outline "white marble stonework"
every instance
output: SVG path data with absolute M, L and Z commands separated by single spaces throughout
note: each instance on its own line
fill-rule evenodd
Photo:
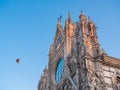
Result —
M 96 30 L 96 26 L 97 27 L 93 21 L 94 20 L 91 20 L 89 16 L 87 18 L 86 16 L 82 11 L 79 17 L 79 20 L 75 23 L 74 23 L 69 12 L 68 17 L 67 19 L 66 19 L 64 27 L 62 26 L 60 18 L 58 18 L 58 22 L 57 24 L 56 31 L 53 43 L 50 46 L 49 56 L 48 65 L 44 70 L 40 80 L 38 84 L 38 90 L 120 90 L 120 59 L 115 58 L 110 56 L 102 49 L 100 47 Z M 62 60 L 61 61 L 61 62 L 58 61 Z

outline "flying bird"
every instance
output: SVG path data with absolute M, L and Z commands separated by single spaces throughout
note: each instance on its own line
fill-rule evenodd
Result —
M 20 63 L 22 61 L 19 59 L 20 58 L 16 59 L 16 63 Z

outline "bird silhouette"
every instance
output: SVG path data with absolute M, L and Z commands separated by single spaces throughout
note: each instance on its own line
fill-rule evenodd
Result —
M 16 60 L 16 63 L 20 63 L 21 61 L 18 57 Z

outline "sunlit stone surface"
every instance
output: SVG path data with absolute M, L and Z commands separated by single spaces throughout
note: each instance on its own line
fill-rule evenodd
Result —
M 75 23 L 73 23 L 73 22 L 69 12 L 68 17 L 65 23 L 64 29 L 63 30 L 59 17 L 56 32 L 53 44 L 50 46 L 49 57 L 48 67 L 45 68 L 43 75 L 42 75 L 38 85 L 38 90 L 120 90 L 120 59 L 115 58 L 107 55 L 104 50 L 99 47 L 98 37 L 96 31 L 96 26 L 94 22 L 89 18 L 91 17 L 86 18 L 86 16 L 82 11 L 79 17 L 81 19 Z M 62 57 L 62 62 L 60 61 L 61 59 Z

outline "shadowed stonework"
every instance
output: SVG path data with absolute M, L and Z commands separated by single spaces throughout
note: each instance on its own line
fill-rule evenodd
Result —
M 59 19 L 58 21 L 57 28 L 54 41 L 52 45 L 50 47 L 48 68 L 45 68 L 44 73 L 41 77 L 41 79 L 39 82 L 38 86 L 38 90 L 120 90 L 120 59 L 115 58 L 107 55 L 104 50 L 100 48 L 96 31 L 96 26 L 94 22 L 89 18 L 91 17 L 86 18 L 86 16 L 82 11 L 79 17 L 81 19 L 75 23 L 73 23 L 72 19 L 69 12 L 68 18 L 65 23 L 65 25 L 64 29 L 63 29 Z

